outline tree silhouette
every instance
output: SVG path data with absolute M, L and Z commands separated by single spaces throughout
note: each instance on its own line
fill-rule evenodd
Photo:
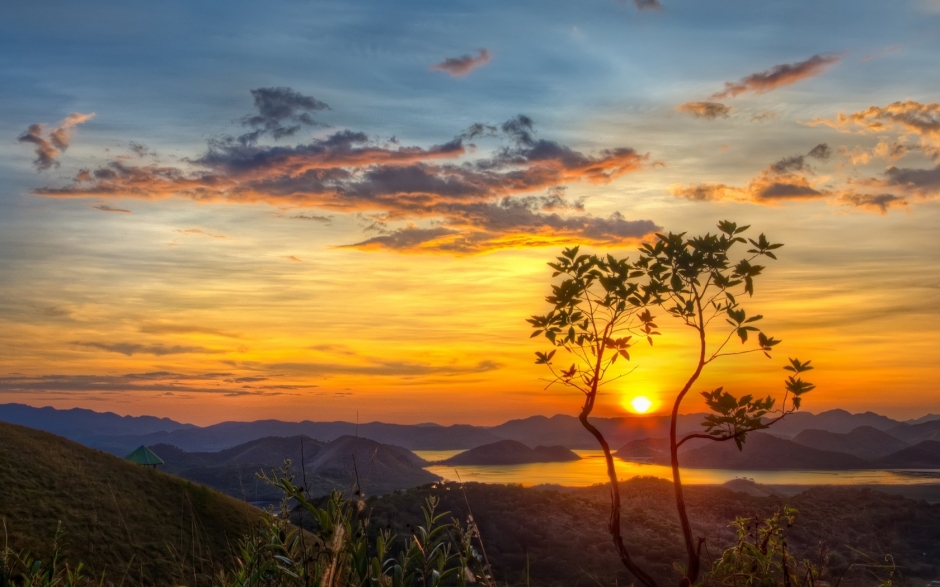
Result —
M 765 268 L 752 262 L 761 257 L 776 259 L 774 251 L 783 245 L 770 243 L 762 233 L 756 241 L 739 236 L 749 229 L 724 220 L 718 224 L 719 233 L 687 238 L 684 233 L 657 234 L 655 242 L 642 244 L 638 261 L 580 253 L 579 247 L 565 249 L 549 266 L 554 270 L 553 277 L 564 276 L 545 300 L 553 307 L 546 315 L 535 315 L 528 319 L 534 330 L 531 337 L 543 336 L 555 347 L 547 352 L 536 352 L 537 364 L 545 364 L 552 374 L 547 385 L 560 384 L 578 389 L 586 396 L 578 420 L 596 439 L 604 452 L 611 493 L 611 511 L 608 528 L 621 562 L 644 586 L 655 587 L 658 583 L 634 561 L 622 538 L 620 496 L 615 464 L 606 438 L 589 420 L 600 388 L 630 372 L 606 380 L 606 375 L 619 358 L 628 361 L 634 341 L 644 339 L 650 345 L 659 333 L 650 308 L 659 308 L 696 332 L 698 347 L 696 365 L 672 403 L 670 425 L 670 454 L 676 505 L 687 554 L 681 587 L 694 585 L 700 573 L 703 538 L 694 538 L 688 517 L 679 467 L 678 447 L 694 438 L 722 441 L 734 440 L 740 451 L 749 432 L 764 429 L 799 408 L 802 395 L 815 387 L 799 377 L 813 366 L 793 358 L 785 368 L 793 373 L 785 382 L 785 393 L 778 409 L 774 398 L 736 397 L 722 388 L 701 392 L 711 412 L 702 424 L 705 431 L 678 438 L 677 421 L 681 404 L 706 367 L 720 357 L 760 352 L 768 357 L 779 341 L 767 335 L 756 326 L 763 316 L 749 316 L 737 298 L 754 294 L 754 281 Z M 553 362 L 560 348 L 574 361 L 569 368 L 557 368 Z M 745 256 L 733 264 L 729 253 L 737 244 L 751 245 Z M 737 337 L 746 348 L 731 351 L 728 344 Z M 711 348 L 709 332 L 724 332 Z

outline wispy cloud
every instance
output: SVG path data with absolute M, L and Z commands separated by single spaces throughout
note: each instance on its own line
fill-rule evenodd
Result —
M 119 208 L 115 208 L 105 204 L 98 205 L 92 206 L 92 208 L 101 211 L 105 212 L 124 213 L 132 213 L 132 211 L 128 209 Z
M 138 354 L 146 354 L 160 356 L 197 353 L 202 354 L 221 354 L 227 351 L 198 346 L 180 345 L 148 344 L 125 342 L 116 342 L 112 343 L 91 341 L 76 341 L 71 344 L 82 347 L 91 348 L 131 356 Z
M 431 66 L 431 71 L 440 71 L 445 72 L 455 77 L 465 76 L 475 69 L 481 67 L 490 61 L 491 55 L 487 49 L 483 48 L 478 50 L 477 55 L 467 54 L 457 57 L 449 57 L 438 63 Z
M 754 73 L 736 82 L 726 82 L 724 90 L 711 95 L 712 100 L 720 99 L 733 98 L 745 92 L 766 93 L 780 87 L 793 84 L 802 80 L 820 75 L 830 66 L 840 61 L 840 56 L 835 54 L 817 54 L 806 60 L 797 63 L 777 65 L 766 71 Z
M 18 137 L 18 142 L 31 144 L 35 145 L 36 159 L 33 163 L 40 172 L 59 165 L 58 156 L 68 148 L 71 143 L 72 133 L 75 127 L 95 117 L 95 113 L 83 114 L 75 112 L 69 115 L 50 131 L 46 132 L 46 123 L 37 123 L 30 125 L 26 131 Z

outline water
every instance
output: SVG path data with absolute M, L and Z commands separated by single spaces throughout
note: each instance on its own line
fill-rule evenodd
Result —
M 543 484 L 556 484 L 566 486 L 587 486 L 608 481 L 602 450 L 574 450 L 583 459 L 579 461 L 517 465 L 463 466 L 429 466 L 427 470 L 449 480 L 475 481 L 488 483 L 517 484 L 528 486 Z M 736 478 L 747 478 L 759 483 L 774 485 L 908 485 L 940 483 L 940 470 L 922 471 L 859 470 L 847 471 L 752 471 L 709 469 L 681 469 L 683 482 L 687 484 L 721 484 Z M 671 469 L 666 466 L 623 461 L 615 457 L 618 476 L 622 481 L 637 476 L 649 476 L 671 479 Z M 436 461 L 446 459 L 463 451 L 414 451 L 417 455 L 429 461 Z

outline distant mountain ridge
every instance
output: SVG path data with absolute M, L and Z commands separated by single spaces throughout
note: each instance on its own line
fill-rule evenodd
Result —
M 148 416 L 132 417 L 81 409 L 59 410 L 52 408 L 35 408 L 19 404 L 0 404 L 0 420 L 52 432 L 101 450 L 122 456 L 140 445 L 169 444 L 189 452 L 206 452 L 222 450 L 264 437 L 306 436 L 328 442 L 345 435 L 356 436 L 412 450 L 465 450 L 504 440 L 514 440 L 529 446 L 561 445 L 569 449 L 596 449 L 596 442 L 575 417 L 566 415 L 540 416 L 511 420 L 496 426 L 455 425 L 445 426 L 429 423 L 410 425 L 375 422 L 365 423 L 262 420 L 251 422 L 225 422 L 203 427 Z M 888 434 L 910 445 L 923 440 L 940 439 L 940 420 L 928 420 L 915 424 L 901 422 L 871 412 L 852 414 L 844 410 L 831 410 L 817 414 L 798 412 L 775 424 L 767 433 L 792 440 L 805 430 L 814 429 L 843 435 L 863 426 Z M 592 418 L 592 422 L 602 431 L 612 446 L 622 446 L 634 440 L 668 436 L 668 416 L 625 416 L 617 418 Z M 686 414 L 679 417 L 679 433 L 700 432 L 703 414 Z

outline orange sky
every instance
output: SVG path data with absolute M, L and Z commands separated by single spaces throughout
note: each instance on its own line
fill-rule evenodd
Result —
M 940 410 L 940 131 L 936 67 L 935 6 L 812 6 L 816 20 L 782 21 L 770 5 L 738 10 L 680 4 L 652 12 L 613 2 L 600 6 L 478 7 L 436 17 L 406 6 L 396 15 L 335 6 L 312 21 L 276 3 L 258 15 L 246 6 L 222 17 L 194 12 L 182 20 L 129 8 L 125 27 L 75 28 L 88 15 L 39 13 L 28 7 L 0 17 L 3 53 L 30 59 L 28 69 L 0 63 L 0 85 L 8 113 L 0 128 L 0 174 L 0 401 L 158 415 L 198 424 L 259 418 L 492 424 L 536 414 L 577 413 L 581 397 L 565 388 L 545 389 L 526 317 L 544 311 L 552 273 L 546 265 L 567 244 L 623 257 L 657 230 L 704 232 L 728 218 L 784 244 L 745 308 L 764 315 L 763 329 L 783 341 L 772 361 L 749 354 L 711 366 L 697 390 L 724 385 L 733 392 L 777 393 L 787 356 L 814 360 L 816 389 L 805 401 L 806 410 L 871 410 L 902 419 Z M 636 348 L 631 373 L 599 400 L 596 415 L 617 416 L 638 393 L 661 408 L 690 370 L 694 351 L 684 333 L 664 319 L 656 348 Z M 189 45 L 167 41 L 185 36 L 189 22 L 201 31 Z M 702 409 L 696 393 L 683 411 Z

